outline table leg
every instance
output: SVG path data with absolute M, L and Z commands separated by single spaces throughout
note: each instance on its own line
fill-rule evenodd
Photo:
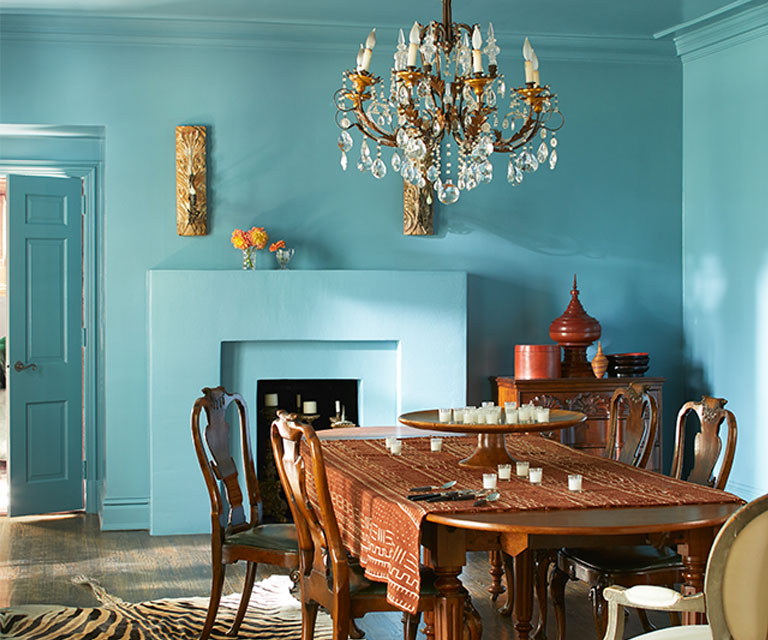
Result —
M 435 567 L 434 571 L 436 575 L 435 585 L 439 591 L 436 600 L 434 620 L 435 628 L 435 637 L 439 640 L 461 640 L 463 635 L 463 624 L 465 595 L 462 589 L 462 585 L 458 577 L 462 570 L 462 566 L 457 567 Z
M 528 640 L 533 627 L 531 623 L 533 604 L 533 551 L 526 549 L 514 557 L 515 590 L 514 606 L 516 638 L 520 640 Z
M 678 552 L 682 557 L 684 566 L 683 575 L 684 580 L 683 591 L 684 595 L 703 592 L 706 564 L 715 533 L 712 528 L 699 528 L 687 531 L 684 543 L 678 546 Z M 707 621 L 705 614 L 700 612 L 682 612 L 682 624 L 703 624 Z

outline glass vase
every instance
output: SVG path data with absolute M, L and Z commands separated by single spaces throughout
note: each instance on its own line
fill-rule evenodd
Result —
M 276 250 L 275 255 L 280 268 L 282 270 L 286 269 L 288 264 L 292 258 L 294 254 L 294 248 L 281 248 Z
M 254 247 L 250 247 L 242 250 L 243 258 L 242 268 L 245 270 L 254 270 L 255 267 L 253 257 L 254 259 Z

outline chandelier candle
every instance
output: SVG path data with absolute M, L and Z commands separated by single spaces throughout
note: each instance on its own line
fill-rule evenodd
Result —
M 343 170 L 348 166 L 347 154 L 355 146 L 351 132 L 356 131 L 363 135 L 357 169 L 380 179 L 388 173 L 387 164 L 407 182 L 426 191 L 426 200 L 431 205 L 433 192 L 443 204 L 453 204 L 463 192 L 492 181 L 494 170 L 491 158 L 494 153 L 508 154 L 507 179 L 514 187 L 522 182 L 526 173 L 533 173 L 546 162 L 552 170 L 557 164 L 557 140 L 554 134 L 562 127 L 563 117 L 559 110 L 557 95 L 539 82 L 538 59 L 527 37 L 523 47 L 525 85 L 509 88 L 496 63 L 500 50 L 490 23 L 485 40 L 479 26 L 452 22 L 451 0 L 443 0 L 443 22 L 433 21 L 424 26 L 414 21 L 406 45 L 404 33 L 400 30 L 388 83 L 369 71 L 376 37 L 373 29 L 359 50 L 355 68 L 342 72 L 342 87 L 335 93 L 336 121 L 341 130 L 338 140 Z M 389 164 L 382 157 L 382 146 L 393 150 Z M 375 155 L 368 144 L 376 144 Z

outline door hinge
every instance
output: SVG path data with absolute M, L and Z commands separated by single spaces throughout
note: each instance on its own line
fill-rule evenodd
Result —
M 87 347 L 87 331 L 85 327 L 83 327 L 82 330 L 82 346 L 83 348 Z
M 83 460 L 82 473 L 83 479 L 87 479 L 87 460 Z

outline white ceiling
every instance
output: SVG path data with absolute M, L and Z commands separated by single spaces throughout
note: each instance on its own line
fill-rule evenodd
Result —
M 359 0 L 355 2 L 337 0 L 190 0 L 3 0 L 3 13 L 29 12 L 82 13 L 117 16 L 241 20 L 386 26 L 407 26 L 415 19 L 423 23 L 442 18 L 441 0 Z M 726 14 L 752 5 L 763 4 L 767 0 L 526 0 L 455 0 L 453 7 L 454 22 L 483 23 L 492 20 L 499 31 L 603 36 L 649 37 L 682 24 L 710 16 Z

